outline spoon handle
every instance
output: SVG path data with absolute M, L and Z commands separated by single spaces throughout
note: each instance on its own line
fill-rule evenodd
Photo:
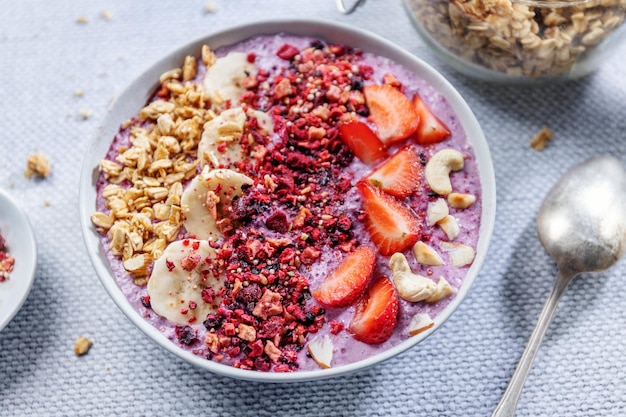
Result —
M 551 293 L 540 314 L 536 327 L 531 335 L 525 350 L 506 390 L 498 405 L 494 411 L 491 417 L 510 417 L 514 416 L 517 404 L 525 382 L 544 335 L 551 321 L 559 301 L 561 297 L 574 275 L 574 273 L 559 271 L 558 275 Z

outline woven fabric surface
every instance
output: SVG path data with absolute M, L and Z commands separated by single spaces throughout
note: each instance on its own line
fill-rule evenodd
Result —
M 534 220 L 543 197 L 560 174 L 589 156 L 608 153 L 626 160 L 626 48 L 622 47 L 595 75 L 573 82 L 532 88 L 495 85 L 468 79 L 449 68 L 419 39 L 400 0 L 370 0 L 349 17 L 339 14 L 333 1 L 245 0 L 215 0 L 216 9 L 209 14 L 206 1 L 110 1 L 100 2 L 26 0 L 3 3 L 0 26 L 0 186 L 20 201 L 36 231 L 39 253 L 35 285 L 21 310 L 0 334 L 0 415 L 64 415 L 367 416 L 411 415 L 432 416 L 489 416 L 502 396 L 558 270 L 538 241 Z M 100 285 L 85 250 L 80 228 L 78 211 L 80 168 L 92 136 L 111 101 L 129 82 L 166 53 L 201 36 L 229 26 L 274 17 L 311 17 L 350 24 L 377 33 L 430 63 L 447 77 L 467 101 L 481 124 L 491 149 L 497 181 L 497 216 L 493 239 L 484 266 L 466 299 L 443 327 L 411 350 L 365 371 L 329 380 L 274 385 L 234 380 L 199 370 L 154 344 L 127 320 Z M 607 272 L 575 280 L 561 302 L 524 389 L 518 408 L 518 416 L 624 416 L 626 410 L 626 262 Z M 25 179 L 26 157 L 36 151 L 49 156 L 53 173 L 44 180 Z M 541 153 L 529 148 L 530 138 L 546 125 L 556 137 Z M 80 334 L 95 342 L 88 356 L 76 357 L 72 345 Z

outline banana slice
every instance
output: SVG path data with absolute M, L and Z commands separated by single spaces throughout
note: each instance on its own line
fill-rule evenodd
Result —
M 258 129 L 259 133 L 265 135 L 269 134 L 274 131 L 274 127 L 273 122 L 271 118 L 267 113 L 257 110 L 252 109 L 248 109 L 246 115 L 247 113 L 248 118 L 256 118 L 257 120 Z
M 246 90 L 242 86 L 243 79 L 248 76 L 252 76 L 256 74 L 256 67 L 248 61 L 247 54 L 238 52 L 232 52 L 227 55 L 217 60 L 212 66 L 208 68 L 205 75 L 204 84 L 206 90 L 214 104 L 221 106 L 229 100 L 234 107 L 238 104 L 238 97 Z
M 241 145 L 241 137 L 247 134 L 247 129 L 248 119 L 256 118 L 256 130 L 263 135 L 267 135 L 273 132 L 273 122 L 268 114 L 257 110 L 249 109 L 245 112 L 242 108 L 237 107 L 225 110 L 213 119 L 205 124 L 201 140 L 198 145 L 198 158 L 202 167 L 209 165 L 215 168 L 223 168 L 232 166 L 236 162 L 242 160 L 244 156 Z
M 243 158 L 240 139 L 244 132 L 244 127 L 246 123 L 246 114 L 240 107 L 226 110 L 210 121 L 205 124 L 201 140 L 198 145 L 198 156 L 201 166 L 209 165 L 215 168 L 228 167 Z
M 213 294 L 217 294 L 223 286 L 223 276 L 215 276 L 211 273 L 212 269 L 210 264 L 216 255 L 214 249 L 209 246 L 208 242 L 192 239 L 187 239 L 173 242 L 167 246 L 161 257 L 156 260 L 150 277 L 147 284 L 147 289 L 154 312 L 170 321 L 178 324 L 201 323 L 209 313 L 214 312 L 219 304 L 219 299 L 214 298 L 212 303 L 207 303 L 202 296 L 202 290 L 211 287 Z M 205 299 L 208 294 L 205 290 Z
M 201 173 L 193 179 L 182 195 L 181 204 L 184 208 L 185 219 L 183 224 L 189 234 L 197 239 L 204 240 L 210 239 L 215 241 L 224 235 L 217 226 L 217 220 L 222 219 L 234 197 L 242 195 L 242 185 L 247 184 L 253 184 L 253 180 L 246 176 L 233 170 L 225 169 L 210 170 L 207 165 Z

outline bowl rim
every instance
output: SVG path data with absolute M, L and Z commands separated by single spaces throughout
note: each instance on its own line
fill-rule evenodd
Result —
M 37 263 L 37 246 L 35 233 L 28 217 L 15 198 L 6 191 L 0 188 L 0 232 L 6 239 L 11 255 L 15 257 L 15 265 L 8 281 L 2 282 L 0 286 L 11 285 L 10 291 L 11 297 L 8 302 L 8 308 L 0 307 L 0 332 L 9 324 L 23 305 L 31 291 L 35 279 Z
M 474 114 L 456 89 L 438 72 L 424 61 L 378 35 L 346 24 L 313 19 L 273 19 L 243 24 L 212 32 L 175 49 L 150 66 L 129 84 L 110 106 L 93 136 L 84 159 L 80 177 L 79 206 L 81 228 L 87 252 L 101 284 L 125 316 L 147 336 L 166 350 L 194 365 L 220 375 L 242 380 L 269 382 L 285 382 L 308 381 L 340 376 L 371 367 L 395 356 L 414 346 L 441 327 L 464 298 L 472 285 L 485 258 L 495 221 L 495 177 L 488 144 Z M 177 346 L 140 315 L 129 302 L 119 287 L 102 252 L 99 237 L 89 218 L 95 210 L 96 193 L 95 186 L 99 172 L 97 162 L 106 154 L 112 139 L 124 121 L 138 113 L 156 89 L 160 75 L 175 65 L 180 65 L 188 54 L 198 56 L 202 44 L 210 44 L 212 49 L 236 43 L 258 35 L 271 35 L 280 33 L 313 37 L 352 46 L 374 54 L 386 57 L 416 73 L 448 101 L 458 118 L 474 150 L 481 183 L 482 213 L 475 261 L 468 270 L 462 285 L 453 300 L 434 320 L 435 324 L 432 328 L 372 357 L 334 368 L 286 373 L 263 372 L 239 369 L 199 357 Z

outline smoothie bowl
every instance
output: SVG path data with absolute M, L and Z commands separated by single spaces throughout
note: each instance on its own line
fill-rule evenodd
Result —
M 374 365 L 419 343 L 447 319 L 468 292 L 486 254 L 495 216 L 495 184 L 489 151 L 481 129 L 468 106 L 448 82 L 425 63 L 375 35 L 342 25 L 312 21 L 273 21 L 238 27 L 203 38 L 168 55 L 133 82 L 110 108 L 84 161 L 81 183 L 81 221 L 87 249 L 102 285 L 129 319 L 158 344 L 195 365 L 229 377 L 276 382 L 327 378 Z

